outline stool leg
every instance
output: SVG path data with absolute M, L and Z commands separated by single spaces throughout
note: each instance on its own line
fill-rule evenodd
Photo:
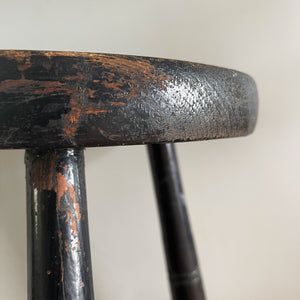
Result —
M 160 216 L 165 252 L 168 267 L 169 277 L 172 295 L 174 300 L 204 300 L 205 298 L 192 236 L 185 204 L 176 157 L 175 149 L 173 144 L 154 144 L 148 146 L 150 159 L 156 192 L 158 205 Z
M 84 159 L 83 150 L 65 149 L 48 151 L 26 150 L 25 156 L 27 188 L 27 204 L 28 264 L 28 300 L 94 300 L 89 239 L 84 168 Z

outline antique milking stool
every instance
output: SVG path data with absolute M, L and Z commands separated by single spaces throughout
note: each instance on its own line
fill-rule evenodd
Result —
M 0 149 L 26 149 L 25 157 L 27 188 L 28 258 L 28 300 L 94 300 L 88 228 L 83 149 L 89 147 L 140 144 L 148 144 L 159 209 L 171 288 L 173 299 L 188 300 L 204 300 L 204 294 L 184 201 L 174 149 L 173 142 L 213 139 L 246 135 L 253 131 L 257 114 L 257 93 L 254 81 L 248 76 L 237 71 L 193 63 L 155 58 L 100 54 L 63 52 L 16 51 L 0 51 Z

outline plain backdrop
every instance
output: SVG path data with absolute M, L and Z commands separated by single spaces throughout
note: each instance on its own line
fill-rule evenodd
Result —
M 232 0 L 175 1 L 161 0 L 108 1 L 42 0 L 11 1 L 0 0 L 0 49 L 67 50 L 142 55 L 186 60 L 232 68 L 248 73 L 257 81 L 260 99 L 258 123 L 255 132 L 249 137 L 212 141 L 177 144 L 178 155 L 191 222 L 208 300 L 300 300 L 300 119 L 299 75 L 300 71 L 300 2 L 289 0 L 254 0 L 250 1 Z M 146 148 L 142 146 L 86 149 L 86 173 L 95 298 L 105 300 L 161 300 L 170 299 L 158 218 Z M 26 300 L 26 230 L 24 150 L 0 151 L 0 300 Z

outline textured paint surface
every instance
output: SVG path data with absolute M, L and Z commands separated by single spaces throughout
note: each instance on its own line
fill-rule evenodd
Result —
M 257 114 L 257 93 L 254 81 L 247 75 L 236 71 L 188 62 L 154 58 L 103 54 L 60 52 L 16 51 L 0 51 L 0 148 L 33 148 L 42 147 L 49 148 L 81 146 L 98 146 L 151 143 L 198 140 L 239 136 L 251 133 L 255 125 Z
M 28 299 L 37 300 L 43 299 L 74 300 L 88 300 L 93 299 L 93 289 L 91 268 L 86 201 L 85 191 L 83 150 L 62 149 L 49 152 L 33 151 L 26 150 L 27 183 L 28 237 Z

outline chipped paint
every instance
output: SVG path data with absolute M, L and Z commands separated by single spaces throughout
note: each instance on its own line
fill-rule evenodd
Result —
M 92 114 L 96 115 L 100 113 L 107 113 L 111 111 L 107 110 L 98 110 L 92 109 L 94 110 L 88 109 L 86 110 L 86 114 Z
M 38 81 L 30 80 L 22 78 L 18 80 L 5 80 L 0 83 L 0 92 L 11 93 L 15 93 L 16 94 L 22 91 L 22 94 L 28 96 L 32 96 L 32 99 L 34 99 L 34 96 L 38 96 L 45 95 L 43 96 L 60 93 L 71 94 L 71 91 L 68 90 L 66 84 L 61 82 L 55 81 Z
M 127 104 L 124 102 L 118 102 L 114 101 L 110 103 L 115 106 L 123 105 L 122 106 Z
M 66 137 L 73 137 L 77 129 L 78 123 L 80 119 L 82 113 L 82 109 L 80 105 L 78 105 L 78 103 L 73 97 L 70 102 L 70 109 L 71 107 L 70 113 L 66 114 L 64 117 L 64 125 L 65 123 L 63 130 L 65 134 Z
M 95 97 L 95 93 L 98 91 L 94 90 L 88 88 L 87 91 L 88 89 L 87 96 L 89 98 L 94 98 Z
M 28 190 L 28 206 L 29 210 L 28 219 L 35 243 L 29 243 L 29 258 L 30 272 L 29 278 L 33 281 L 34 289 L 30 289 L 30 299 L 40 298 L 47 299 L 47 295 L 59 295 L 59 299 L 76 299 L 81 300 L 92 297 L 88 296 L 93 294 L 91 269 L 88 237 L 85 192 L 84 181 L 81 177 L 83 170 L 83 151 L 71 149 L 58 149 L 51 151 L 26 150 L 26 162 Z M 82 282 L 87 283 L 82 293 Z M 37 274 L 48 274 L 44 277 Z M 35 293 L 38 293 L 38 297 L 34 297 Z M 44 204 L 44 210 L 40 207 Z
M 86 77 L 81 73 L 77 73 L 77 75 L 64 76 L 63 79 L 67 81 L 68 81 L 83 79 Z
M 7 77 L 0 81 L 0 111 L 6 112 L 0 125 L 0 148 L 22 148 L 53 147 L 64 148 L 76 146 L 81 147 L 173 142 L 178 141 L 202 140 L 247 135 L 254 130 L 257 114 L 257 91 L 254 81 L 248 75 L 235 71 L 201 64 L 165 59 L 120 55 L 72 52 L 38 51 L 16 51 L 6 50 L 0 52 L 0 69 L 8 68 Z M 97 118 L 90 118 L 91 115 L 97 115 Z M 107 133 L 102 136 L 101 131 Z
M 64 174 L 68 174 L 69 171 L 67 163 L 66 165 L 59 164 L 59 168 L 64 170 L 62 174 L 56 167 L 57 161 L 57 156 L 53 153 L 46 153 L 46 159 L 41 161 L 38 160 L 37 163 L 33 164 L 31 172 L 32 183 L 34 187 L 40 191 L 47 190 L 52 190 L 56 192 L 57 195 L 56 210 L 58 214 L 62 209 L 66 209 L 61 207 L 61 202 L 63 199 L 64 195 L 66 195 L 69 202 L 67 209 L 65 216 L 65 222 L 70 224 L 70 228 L 75 236 L 73 237 L 78 237 L 78 233 L 77 224 L 81 219 L 80 206 L 77 200 L 75 192 L 73 185 L 68 183 L 66 178 Z M 59 239 L 63 238 L 61 230 L 59 233 Z M 68 251 L 69 247 L 65 246 L 66 251 Z

